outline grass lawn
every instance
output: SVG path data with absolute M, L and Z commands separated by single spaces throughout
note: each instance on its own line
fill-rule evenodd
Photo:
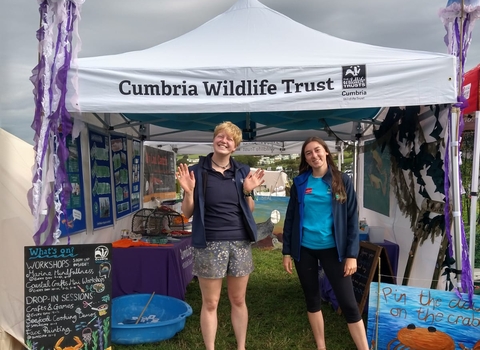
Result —
M 292 349 L 305 350 L 315 350 L 316 348 L 307 318 L 303 294 L 296 274 L 288 275 L 282 268 L 282 256 L 280 250 L 267 250 L 255 248 L 253 253 L 255 266 L 255 270 L 250 277 L 247 293 L 247 304 L 249 311 L 249 325 L 247 337 L 247 350 L 288 350 Z M 199 322 L 201 303 L 201 297 L 198 283 L 195 279 L 187 286 L 186 301 L 193 309 L 193 314 L 187 318 L 185 328 L 171 339 L 157 343 L 125 346 L 121 345 L 114 345 L 114 350 L 173 350 L 204 349 Z M 356 349 L 351 339 L 343 316 L 336 314 L 330 305 L 325 303 L 322 309 L 324 314 L 326 339 L 328 350 L 345 350 Z M 230 320 L 230 310 L 225 283 L 218 311 L 218 325 L 216 345 L 216 350 L 236 350 L 236 343 Z

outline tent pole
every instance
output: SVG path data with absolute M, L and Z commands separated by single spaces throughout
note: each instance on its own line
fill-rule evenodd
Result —
M 455 239 L 454 243 L 455 253 L 457 288 L 462 291 L 461 275 L 462 271 L 462 251 L 461 228 L 461 222 L 460 189 L 459 164 L 459 122 L 460 112 L 459 108 L 455 107 L 452 110 L 450 125 L 451 135 L 450 150 L 452 179 L 451 184 L 453 201 L 453 207 L 452 214 L 454 234 Z
M 345 144 L 342 140 L 341 142 L 341 161 L 342 167 L 343 169 L 344 159 L 344 154 Z
M 357 181 L 358 179 L 357 175 L 358 173 L 358 158 L 359 152 L 358 148 L 359 146 L 359 142 L 360 141 L 356 140 L 354 142 L 354 148 L 353 165 L 352 169 L 353 173 L 353 179 L 354 189 L 357 193 L 358 189 Z
M 337 147 L 341 148 L 337 154 L 337 167 L 339 171 L 342 171 L 343 167 L 344 160 L 343 153 L 344 148 L 343 145 L 343 141 L 340 141 L 338 140 L 337 139 L 335 147 L 337 151 L 338 149 Z
M 476 111 L 475 114 L 474 141 L 473 161 L 472 166 L 471 194 L 470 222 L 470 231 L 469 250 L 470 264 L 473 270 L 475 267 L 475 248 L 476 232 L 477 210 L 478 188 L 479 167 L 480 161 L 480 135 L 479 137 L 480 129 L 480 111 Z

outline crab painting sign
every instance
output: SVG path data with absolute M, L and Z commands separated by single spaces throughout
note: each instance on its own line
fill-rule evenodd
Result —
M 25 247 L 24 255 L 25 259 L 25 342 L 30 350 L 50 349 L 55 350 L 72 350 L 89 349 L 106 350 L 111 348 L 110 332 L 111 328 L 111 261 L 112 249 L 111 244 L 84 244 L 80 245 L 69 245 Z
M 476 295 L 473 298 L 473 305 L 469 305 L 467 294 L 460 298 L 456 293 L 424 288 L 420 288 L 372 282 L 370 286 L 370 293 L 368 316 L 368 327 L 367 334 L 370 344 L 376 344 L 379 349 L 388 349 L 457 350 L 475 350 L 480 349 L 480 296 Z

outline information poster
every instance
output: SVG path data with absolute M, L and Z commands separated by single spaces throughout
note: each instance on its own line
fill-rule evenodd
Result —
M 112 248 L 111 244 L 84 244 L 80 245 L 64 245 L 44 247 L 25 247 L 24 252 L 25 266 L 24 270 L 25 278 L 25 341 L 28 348 L 33 350 L 50 349 L 88 349 L 105 350 L 111 348 L 111 262 Z
M 478 349 L 480 344 L 480 296 L 473 294 L 473 304 L 470 308 L 467 294 L 462 294 L 460 298 L 455 292 L 451 292 L 381 283 L 371 282 L 370 287 L 370 294 L 368 316 L 368 325 L 367 334 L 370 345 L 374 340 L 379 349 Z M 374 338 L 378 333 L 378 339 Z
M 132 212 L 136 211 L 140 209 L 140 177 L 141 171 L 140 172 L 141 161 L 140 163 L 141 157 L 141 142 L 138 140 L 133 140 L 133 144 L 132 167 L 132 189 L 131 200 Z
M 145 166 L 144 173 L 144 181 L 145 191 L 144 202 L 149 202 L 152 198 L 174 198 L 176 194 L 175 171 L 175 153 L 152 147 L 145 146 L 144 149 Z
M 89 135 L 90 147 L 91 186 L 92 200 L 93 226 L 94 229 L 103 227 L 113 225 L 112 200 L 111 179 L 110 156 L 110 149 L 108 140 L 108 136 L 90 131 Z
M 62 217 L 60 224 L 61 236 L 65 236 L 82 231 L 86 230 L 85 208 L 82 165 L 82 161 L 80 143 L 80 138 L 72 139 L 71 135 L 67 135 L 66 142 L 68 150 L 68 157 L 66 165 L 68 179 L 71 185 L 72 190 L 66 209 L 66 217 Z
M 116 217 L 119 218 L 131 213 L 130 198 L 130 191 L 129 170 L 127 152 L 127 141 L 126 137 L 117 136 L 111 135 L 111 145 L 114 181 L 115 201 Z
M 364 153 L 364 198 L 363 207 L 384 215 L 388 217 L 390 210 L 390 175 L 391 170 L 390 157 L 389 152 L 385 150 L 383 153 L 379 147 L 372 148 L 375 141 L 365 142 L 365 149 L 370 149 Z

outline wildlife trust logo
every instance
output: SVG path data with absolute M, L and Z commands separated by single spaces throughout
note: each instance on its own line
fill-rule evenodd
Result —
M 96 263 L 97 262 L 99 262 L 107 260 L 109 256 L 109 250 L 107 246 L 102 245 L 97 247 L 96 248 L 94 254 Z
M 342 83 L 343 89 L 359 89 L 367 87 L 366 76 L 366 65 L 353 65 L 349 66 L 342 66 Z

